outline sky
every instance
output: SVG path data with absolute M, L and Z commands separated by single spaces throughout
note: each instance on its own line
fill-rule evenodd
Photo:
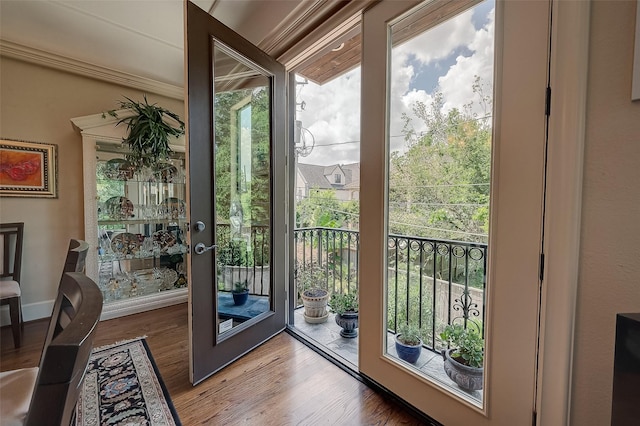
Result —
M 429 104 L 435 91 L 443 93 L 445 112 L 453 108 L 461 108 L 473 98 L 472 84 L 476 75 L 480 77 L 488 92 L 492 91 L 493 65 L 494 1 L 488 0 L 406 42 L 393 48 L 392 55 L 390 122 L 391 149 L 401 151 L 407 147 L 402 134 L 402 113 L 411 114 L 412 106 L 417 100 Z M 359 162 L 360 153 L 360 69 L 359 67 L 321 86 L 311 83 L 297 85 L 297 103 L 305 102 L 305 109 L 298 108 L 296 117 L 309 132 L 304 132 L 308 142 L 313 137 L 315 146 L 309 155 L 298 159 L 302 163 L 325 165 Z M 414 119 L 414 127 L 418 132 L 426 130 Z

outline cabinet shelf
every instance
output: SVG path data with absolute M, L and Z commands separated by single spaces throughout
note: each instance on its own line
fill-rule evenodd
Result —
M 158 225 L 177 226 L 181 227 L 188 223 L 187 218 L 171 219 L 163 219 L 160 218 L 156 219 L 132 219 L 120 220 L 112 219 L 102 220 L 98 220 L 98 226 L 115 225 L 121 225 L 125 226 L 130 225 Z
M 188 247 L 185 245 L 180 245 L 177 249 L 170 251 L 151 253 L 138 253 L 130 255 L 114 254 L 114 253 L 98 255 L 98 259 L 100 263 L 112 262 L 117 261 L 138 259 L 143 260 L 147 260 L 160 259 L 167 256 L 182 255 L 186 254 L 188 251 Z
M 124 183 L 130 183 L 156 185 L 176 185 L 185 186 L 185 181 L 177 182 L 167 182 L 159 180 L 158 181 L 150 180 L 123 179 L 112 179 L 101 177 L 96 179 L 96 183 L 101 183 L 115 182 Z

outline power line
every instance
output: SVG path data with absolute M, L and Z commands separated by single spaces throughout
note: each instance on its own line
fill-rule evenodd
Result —
M 392 224 L 401 225 L 424 229 L 439 231 L 450 232 L 460 234 L 476 236 L 486 238 L 487 236 L 486 234 L 470 233 L 472 232 L 461 231 L 446 229 L 430 227 L 425 226 L 393 221 L 390 220 L 389 223 Z
M 469 184 L 450 184 L 428 185 L 393 185 L 392 188 L 428 188 L 449 187 L 454 187 L 477 186 L 488 186 L 491 184 L 489 183 L 473 183 Z
M 317 144 L 314 146 L 332 146 L 346 144 L 359 143 L 362 141 L 358 140 L 351 140 L 349 141 L 337 142 L 333 143 L 321 144 Z M 399 137 L 404 137 L 404 135 L 390 135 L 392 136 L 388 136 L 392 138 Z
M 432 206 L 445 206 L 466 207 L 489 206 L 489 203 L 435 203 L 419 202 L 397 201 L 389 201 L 389 204 L 401 205 Z

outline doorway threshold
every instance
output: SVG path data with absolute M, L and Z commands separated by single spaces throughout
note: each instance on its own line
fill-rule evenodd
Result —
M 309 348 L 323 357 L 359 381 L 397 403 L 411 413 L 422 424 L 430 426 L 442 426 L 441 424 L 402 399 L 392 392 L 359 372 L 357 365 L 357 356 L 358 338 L 346 339 L 339 335 L 340 327 L 335 324 L 334 315 L 330 313 L 327 323 L 319 324 L 309 324 L 305 322 L 302 316 L 303 309 L 296 309 L 295 314 L 295 325 L 288 325 L 285 331 Z M 324 326 L 330 330 L 335 330 L 335 336 L 318 326 Z M 335 343 L 336 339 L 344 339 L 342 346 Z M 329 347 L 326 343 L 335 342 Z M 332 348 L 337 348 L 341 351 L 338 352 Z

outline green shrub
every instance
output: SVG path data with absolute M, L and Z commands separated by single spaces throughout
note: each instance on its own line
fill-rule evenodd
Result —
M 329 301 L 328 305 L 333 312 L 341 315 L 347 312 L 358 312 L 359 307 L 358 304 L 358 295 L 355 293 L 333 293 Z
M 419 345 L 421 342 L 421 333 L 420 329 L 416 326 L 412 324 L 400 323 L 397 328 L 397 340 L 406 345 L 413 346 Z
M 467 324 L 472 326 L 465 328 L 461 324 L 447 325 L 444 330 L 440 335 L 441 339 L 455 349 L 451 356 L 461 363 L 472 367 L 481 368 L 483 365 L 483 358 L 484 342 L 480 334 L 477 330 L 472 320 Z

